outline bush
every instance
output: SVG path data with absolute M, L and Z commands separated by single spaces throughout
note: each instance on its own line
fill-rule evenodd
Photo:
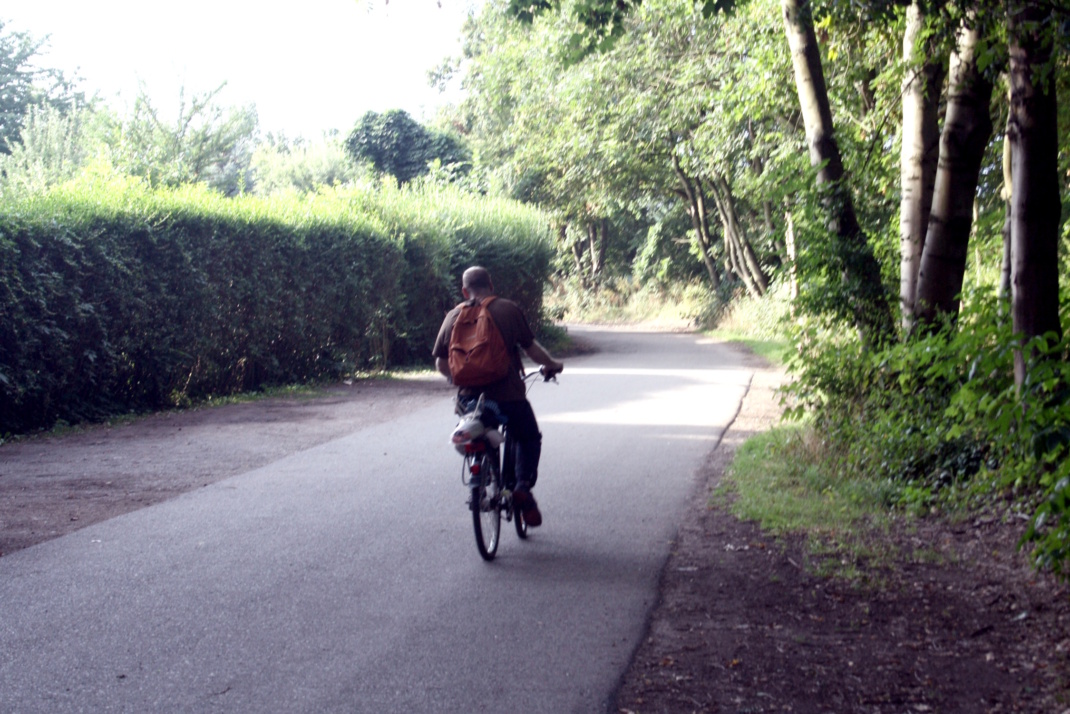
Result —
M 916 507 L 954 500 L 965 494 L 1011 493 L 1019 509 L 1036 511 L 1023 540 L 1033 545 L 1037 564 L 1070 575 L 1070 340 L 1037 340 L 1025 345 L 1010 332 L 1009 306 L 987 291 L 967 295 L 957 323 L 878 351 L 864 349 L 855 332 L 810 328 L 797 335 L 797 354 L 791 366 L 797 378 L 787 391 L 796 404 L 792 414 L 813 413 L 815 429 L 836 445 L 842 473 L 869 473 L 871 478 L 892 484 L 891 502 Z M 1027 379 L 1020 389 L 1013 382 L 1013 360 L 1018 349 L 1028 356 Z

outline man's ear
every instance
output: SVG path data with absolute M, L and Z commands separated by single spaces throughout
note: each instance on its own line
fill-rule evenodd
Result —
M 469 293 L 468 289 L 466 287 L 462 287 L 462 294 L 465 299 L 471 299 Z

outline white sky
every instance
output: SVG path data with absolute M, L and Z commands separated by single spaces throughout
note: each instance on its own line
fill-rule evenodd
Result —
M 79 73 L 89 94 L 97 92 L 113 107 L 123 112 L 135 96 L 140 79 L 156 104 L 165 109 L 176 106 L 180 86 L 190 93 L 207 91 L 228 83 L 218 100 L 225 105 L 256 103 L 262 130 L 316 138 L 325 130 L 338 129 L 346 133 L 367 110 L 404 109 L 418 119 L 431 117 L 444 98 L 427 84 L 427 70 L 439 65 L 445 57 L 460 55 L 460 28 L 470 8 L 477 11 L 482 0 L 186 0 L 160 3 L 141 0 L 17 0 L 0 9 L 7 30 L 27 31 L 37 38 L 49 36 L 46 54 L 39 64 Z

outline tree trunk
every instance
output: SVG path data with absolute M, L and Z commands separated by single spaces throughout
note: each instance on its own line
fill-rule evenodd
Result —
M 770 246 L 777 256 L 778 260 L 786 260 L 786 249 L 784 243 L 776 238 L 776 227 L 773 217 L 773 202 L 767 199 L 762 201 L 763 221 L 763 226 L 765 234 Z
M 1011 296 L 1011 241 L 1013 184 L 1012 161 L 1013 151 L 1011 137 L 1013 116 L 1009 115 L 1005 131 L 1002 156 L 1003 187 L 1001 191 L 1001 197 L 1004 201 L 1005 219 L 1002 230 L 1003 250 L 998 294 L 1001 300 L 1009 300 Z M 1002 303 L 1000 309 L 1001 323 L 1004 316 Z M 1008 106 L 1012 99 L 1008 90 Z
M 599 229 L 598 256 L 598 263 L 600 271 L 604 270 L 605 260 L 609 238 L 609 220 L 603 217 L 600 222 Z
M 865 119 L 875 109 L 877 102 L 873 86 L 879 75 L 878 71 L 872 68 L 867 68 L 863 74 L 863 78 L 856 84 L 862 101 L 862 118 Z
M 697 213 L 699 226 L 699 235 L 703 258 L 708 271 L 714 276 L 718 276 L 712 257 L 713 238 L 709 227 L 709 215 L 706 198 L 701 182 L 696 179 L 694 187 Z M 719 277 L 713 282 L 715 289 L 720 289 L 720 279 Z
M 1039 4 L 1015 1 L 1009 8 L 1009 47 L 1012 103 L 1011 108 L 1012 171 L 1013 179 L 1011 241 L 1013 330 L 1028 340 L 1051 332 L 1060 338 L 1058 259 L 1060 204 L 1059 196 L 1057 106 L 1052 57 L 1053 23 Z M 1022 386 L 1026 373 L 1026 356 L 1018 352 L 1015 357 L 1015 384 Z
M 935 328 L 941 315 L 956 317 L 964 278 L 979 170 L 992 128 L 989 107 L 993 87 L 977 70 L 975 55 L 978 32 L 967 24 L 959 29 L 955 49 L 950 60 L 948 96 L 945 122 L 940 141 L 940 154 L 929 224 L 921 259 L 915 309 L 918 327 Z
M 890 307 L 882 285 L 879 266 L 859 226 L 850 194 L 843 183 L 844 171 L 841 156 L 833 135 L 833 125 L 829 99 L 813 24 L 812 9 L 808 0 L 781 0 L 783 20 L 791 52 L 794 74 L 809 147 L 811 165 L 818 168 L 817 183 L 826 193 L 830 216 L 829 227 L 835 242 L 834 252 L 848 286 L 853 321 L 866 343 L 877 344 L 891 338 L 894 333 L 894 323 Z
M 571 253 L 573 257 L 575 266 L 576 273 L 579 278 L 581 286 L 584 290 L 588 289 L 589 285 L 583 264 L 583 247 L 581 241 L 573 241 L 570 245 Z M 568 224 L 563 222 L 559 228 L 559 237 L 563 244 L 568 242 L 567 232 Z
M 941 64 L 930 57 L 925 49 L 931 44 L 921 42 L 926 19 L 916 0 L 907 10 L 907 24 L 903 42 L 903 55 L 907 68 L 902 88 L 903 117 L 902 122 L 900 238 L 901 261 L 900 276 L 900 299 L 903 330 L 909 332 L 913 326 L 919 267 L 932 204 L 933 189 L 939 152 L 939 101 L 943 72 Z
M 595 284 L 599 282 L 601 277 L 602 267 L 600 260 L 602 254 L 598 246 L 598 229 L 597 224 L 592 222 L 587 224 L 587 230 L 589 251 L 591 262 L 591 277 Z
M 773 217 L 773 201 L 764 198 L 761 203 L 762 211 L 762 221 L 764 237 L 773 253 L 778 265 L 786 259 L 785 251 L 783 246 L 776 236 L 776 228 Z M 764 172 L 764 160 L 761 155 L 755 155 L 751 160 L 751 168 L 756 176 L 761 176 Z M 752 119 L 748 118 L 747 124 L 748 144 L 753 148 L 753 139 L 755 132 Z
M 715 200 L 722 223 L 726 254 L 728 258 L 728 264 L 730 269 L 743 283 L 749 295 L 755 298 L 761 298 L 761 293 L 754 281 L 744 260 L 738 239 L 722 207 L 720 198 L 715 195 Z
M 720 287 L 720 279 L 710 253 L 710 242 L 708 230 L 708 220 L 705 214 L 704 201 L 700 201 L 691 180 L 682 169 L 678 158 L 674 153 L 672 160 L 674 169 L 680 181 L 684 195 L 688 203 L 688 213 L 691 218 L 696 237 L 704 265 L 710 278 L 711 286 L 717 291 Z
M 791 303 L 790 310 L 794 318 L 795 305 L 799 292 L 796 268 L 796 248 L 795 244 L 793 219 L 791 212 L 785 213 L 785 246 L 787 257 L 789 263 L 790 287 L 789 294 Z
M 727 220 L 723 204 L 716 187 L 711 184 L 711 191 L 716 209 L 722 225 L 722 234 L 724 245 L 726 272 L 736 276 L 739 280 L 743 281 L 749 293 L 753 293 L 752 287 L 748 282 L 748 278 L 744 273 L 736 244 L 732 239 L 732 232 Z M 705 196 L 700 179 L 695 180 L 700 193 Z
M 739 220 L 730 186 L 723 176 L 715 175 L 710 182 L 719 215 L 721 219 L 726 242 L 732 248 L 737 271 L 752 297 L 760 298 L 768 289 L 768 279 L 762 271 L 749 241 L 743 232 Z

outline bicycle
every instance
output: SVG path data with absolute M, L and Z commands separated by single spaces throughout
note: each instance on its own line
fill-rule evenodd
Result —
M 474 533 L 479 554 L 486 561 L 494 560 L 500 540 L 501 519 L 514 523 L 517 535 L 522 540 L 527 538 L 528 527 L 514 501 L 516 443 L 509 438 L 507 423 L 489 428 L 482 422 L 485 400 L 481 393 L 472 409 L 467 409 L 459 397 L 455 403 L 455 411 L 461 418 L 451 437 L 451 441 L 464 458 L 462 465 L 462 483 L 470 489 L 469 506 L 472 513 Z M 535 376 L 542 376 L 545 381 L 557 381 L 554 375 L 547 376 L 542 368 L 523 377 L 529 388 Z M 501 455 L 504 445 L 504 461 Z

